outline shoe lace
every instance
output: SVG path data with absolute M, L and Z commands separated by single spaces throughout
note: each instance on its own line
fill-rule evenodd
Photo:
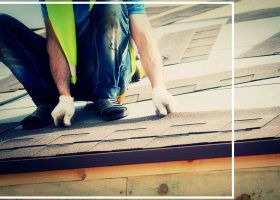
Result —
M 115 99 L 108 99 L 109 102 L 114 106 L 120 106 L 121 104 Z

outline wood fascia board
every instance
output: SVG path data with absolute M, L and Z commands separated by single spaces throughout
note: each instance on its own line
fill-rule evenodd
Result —
M 169 174 L 192 172 L 205 172 L 225 170 L 231 170 L 231 157 L 222 158 L 206 159 L 165 162 L 141 164 L 118 166 L 97 167 L 91 168 L 85 168 L 69 170 L 59 170 L 43 172 L 39 172 L 18 174 L 0 175 L 0 186 L 16 185 L 40 183 L 46 183 L 59 182 L 74 181 L 89 180 L 113 178 L 117 178 L 141 176 Z M 235 157 L 235 170 L 270 167 L 275 167 L 280 166 L 280 154 L 271 154 L 267 155 L 245 156 Z
M 29 184 L 9 186 L 4 186 L 0 187 L 0 195 L 3 196 L 30 196 L 28 197 L 35 196 L 94 196 L 122 196 L 127 194 L 126 190 L 127 186 L 127 178 L 115 178 L 113 179 L 101 179 L 95 180 L 73 181 L 57 182 L 47 183 L 43 183 Z
M 222 170 L 222 171 L 191 173 L 170 174 L 149 176 L 131 177 L 127 178 L 127 190 L 129 196 L 169 196 L 231 196 L 231 184 L 232 182 L 230 170 Z M 280 166 L 276 167 L 272 167 L 252 169 L 246 169 L 236 170 L 234 184 L 235 191 L 234 195 L 236 200 L 254 199 L 265 200 L 275 200 L 280 196 L 280 192 L 279 188 L 280 184 L 280 176 L 279 178 Z
M 107 196 L 111 195 L 116 196 L 165 196 L 169 195 L 174 196 L 178 196 L 182 195 L 187 196 L 194 196 L 198 195 L 205 196 L 218 196 L 231 195 L 231 170 L 219 170 L 221 171 L 199 172 L 187 172 L 168 174 L 141 176 L 136 176 L 120 178 L 74 181 L 29 184 L 6 186 L 0 187 L 0 194 L 10 196 L 21 195 L 19 196 L 44 195 L 63 196 L 75 195 L 82 196 L 86 195 L 95 196 Z M 275 167 L 267 167 L 244 169 L 237 169 L 235 172 L 235 195 L 236 199 L 252 199 L 250 197 L 261 199 L 270 200 L 278 199 L 280 194 L 279 187 L 279 174 L 280 166 Z
M 111 166 L 124 166 L 132 164 L 138 164 L 153 163 L 169 161 L 198 160 L 205 158 L 205 153 L 207 153 L 209 158 L 221 158 L 230 157 L 231 143 L 223 143 L 221 144 L 213 144 L 205 146 L 206 145 L 201 145 L 185 147 L 165 148 L 165 151 L 154 149 L 154 151 L 144 151 L 120 152 L 106 154 L 88 155 L 82 155 L 59 157 L 53 157 L 41 159 L 35 159 L 0 162 L 1 176 L 0 182 L 5 175 L 11 174 L 33 172 L 47 171 L 63 169 L 70 169 L 89 168 Z M 235 144 L 235 156 L 237 156 L 271 154 L 278 154 L 279 152 L 280 139 L 274 139 L 270 140 L 237 142 Z M 76 170 L 76 179 L 80 180 L 86 178 L 82 170 Z

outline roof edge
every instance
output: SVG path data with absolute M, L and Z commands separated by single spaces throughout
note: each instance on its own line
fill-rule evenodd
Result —
M 225 143 L 207 144 L 175 147 L 159 148 L 155 149 L 137 150 L 89 154 L 85 154 L 66 156 L 49 157 L 45 158 L 24 159 L 0 161 L 0 174 L 11 174 L 24 173 L 39 172 L 55 170 L 60 170 L 84 168 L 111 166 L 134 164 L 139 164 L 160 162 L 164 162 L 185 160 L 206 159 L 216 158 L 231 157 L 232 147 L 231 142 L 227 142 Z M 259 155 L 280 153 L 280 139 L 261 139 L 263 140 L 243 141 L 239 141 L 235 142 L 235 156 Z

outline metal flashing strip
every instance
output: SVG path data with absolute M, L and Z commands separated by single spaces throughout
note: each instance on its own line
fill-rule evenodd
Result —
M 104 153 L 86 154 L 62 156 L 57 157 L 37 158 L 29 159 L 7 160 L 0 161 L 0 174 L 7 174 L 26 173 L 47 171 L 54 170 L 59 170 L 83 168 L 109 166 L 150 163 L 186 160 L 205 159 L 229 157 L 231 156 L 231 143 L 218 143 L 216 144 L 195 145 L 163 148 L 140 150 L 114 152 Z M 280 153 L 280 139 L 266 139 L 264 140 L 259 140 L 235 142 L 235 156 L 259 155 L 266 154 L 273 154 Z

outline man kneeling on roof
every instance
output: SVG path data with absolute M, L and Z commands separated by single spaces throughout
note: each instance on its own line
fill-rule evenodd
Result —
M 128 84 L 136 68 L 135 53 L 133 47 L 132 38 L 136 44 L 144 70 L 152 85 L 153 102 L 159 115 L 165 115 L 175 110 L 175 101 L 166 89 L 163 79 L 162 66 L 162 60 L 157 46 L 152 34 L 152 30 L 144 10 L 143 4 L 41 4 L 47 34 L 47 39 L 36 34 L 20 22 L 5 14 L 0 14 L 0 60 L 8 67 L 25 88 L 38 108 L 21 122 L 24 129 L 32 129 L 42 127 L 54 122 L 56 126 L 70 126 L 75 110 L 73 97 L 77 100 L 93 101 L 96 109 L 102 118 L 107 121 L 119 119 L 128 115 L 128 110 L 120 102 Z M 45 0 L 50 2 L 55 0 Z

